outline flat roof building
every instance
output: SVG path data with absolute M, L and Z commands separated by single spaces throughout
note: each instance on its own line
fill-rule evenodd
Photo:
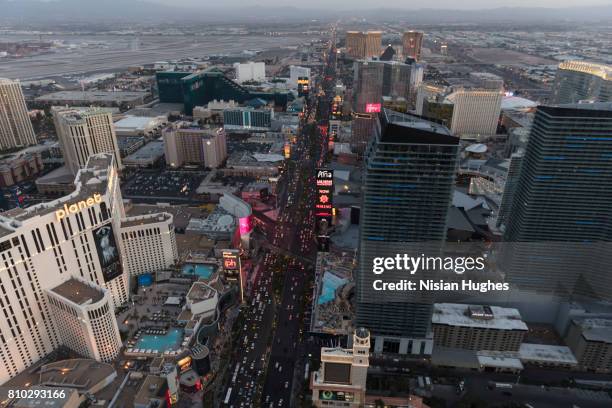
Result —
M 54 106 L 60 106 L 64 105 L 75 106 L 91 106 L 118 107 L 122 105 L 126 105 L 132 107 L 143 104 L 150 97 L 150 93 L 137 91 L 61 91 L 40 96 L 36 98 L 36 102 L 48 104 Z
M 122 343 L 110 296 L 105 289 L 75 278 L 70 278 L 59 285 L 46 291 L 53 319 L 60 337 L 63 344 L 81 355 L 98 361 L 111 362 L 118 356 Z
M 492 306 L 471 305 L 447 303 L 436 303 L 433 308 L 432 321 L 432 327 L 434 334 L 434 347 L 442 347 L 472 350 L 507 351 L 518 351 L 528 327 L 522 320 L 520 313 L 517 309 Z

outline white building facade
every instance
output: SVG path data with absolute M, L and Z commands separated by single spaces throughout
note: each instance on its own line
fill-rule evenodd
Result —
M 234 66 L 236 73 L 236 80 L 240 83 L 248 81 L 264 81 L 266 77 L 265 70 L 265 62 L 249 62 L 247 63 L 235 63 Z
M 71 278 L 56 287 L 46 291 L 53 319 L 62 343 L 74 351 L 82 355 L 99 361 L 112 362 L 119 354 L 122 344 L 111 298 L 108 291 L 90 283 L 75 278 Z
M 122 220 L 120 233 L 121 237 L 122 252 L 126 269 L 130 276 L 135 276 L 165 269 L 173 265 L 178 259 L 178 252 L 172 214 L 167 213 L 160 213 L 131 217 Z
M 119 222 L 125 215 L 119 187 L 119 180 L 112 155 L 102 154 L 91 157 L 86 167 L 78 172 L 75 182 L 76 190 L 68 196 L 24 209 L 18 208 L 0 214 L 0 256 L 3 262 L 0 268 L 0 308 L 5 313 L 0 322 L 0 385 L 49 353 L 61 344 L 58 330 L 50 316 L 49 306 L 45 299 L 45 290 L 55 287 L 71 277 L 76 277 L 108 290 L 114 305 L 120 305 L 128 301 L 128 280 L 122 264 L 115 234 L 119 229 Z

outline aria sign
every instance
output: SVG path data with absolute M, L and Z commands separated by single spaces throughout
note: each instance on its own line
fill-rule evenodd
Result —
M 63 209 L 60 209 L 55 212 L 57 221 L 59 221 L 67 216 L 78 212 L 81 210 L 102 202 L 102 196 L 98 193 L 96 193 L 86 199 L 70 205 L 64 204 Z

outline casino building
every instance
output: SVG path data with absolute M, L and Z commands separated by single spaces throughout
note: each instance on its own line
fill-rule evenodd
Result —
M 89 343 L 87 354 L 99 360 L 109 360 L 116 351 L 115 325 L 100 318 L 114 317 L 114 308 L 128 301 L 128 270 L 121 254 L 120 227 L 125 215 L 113 153 L 103 153 L 90 156 L 86 164 L 76 175 L 74 192 L 59 199 L 27 208 L 17 208 L 0 214 L 0 345 L 0 385 L 43 358 L 60 345 L 72 346 L 61 339 L 67 322 L 56 318 L 67 303 L 84 314 L 90 308 L 67 295 L 57 296 L 55 289 L 74 278 L 92 287 L 97 309 L 88 318 L 94 326 L 92 330 L 80 328 L 80 333 L 88 332 L 95 337 L 98 329 L 113 343 L 112 350 L 95 351 L 97 339 Z M 155 258 L 143 250 L 142 259 Z M 52 307 L 49 297 L 54 297 L 55 301 Z

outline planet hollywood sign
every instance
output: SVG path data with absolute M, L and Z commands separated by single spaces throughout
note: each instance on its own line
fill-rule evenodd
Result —
M 70 205 L 64 204 L 63 208 L 56 210 L 55 215 L 58 222 L 70 214 L 75 214 L 82 210 L 93 206 L 102 202 L 102 196 L 98 193 L 96 193 L 86 199 Z

